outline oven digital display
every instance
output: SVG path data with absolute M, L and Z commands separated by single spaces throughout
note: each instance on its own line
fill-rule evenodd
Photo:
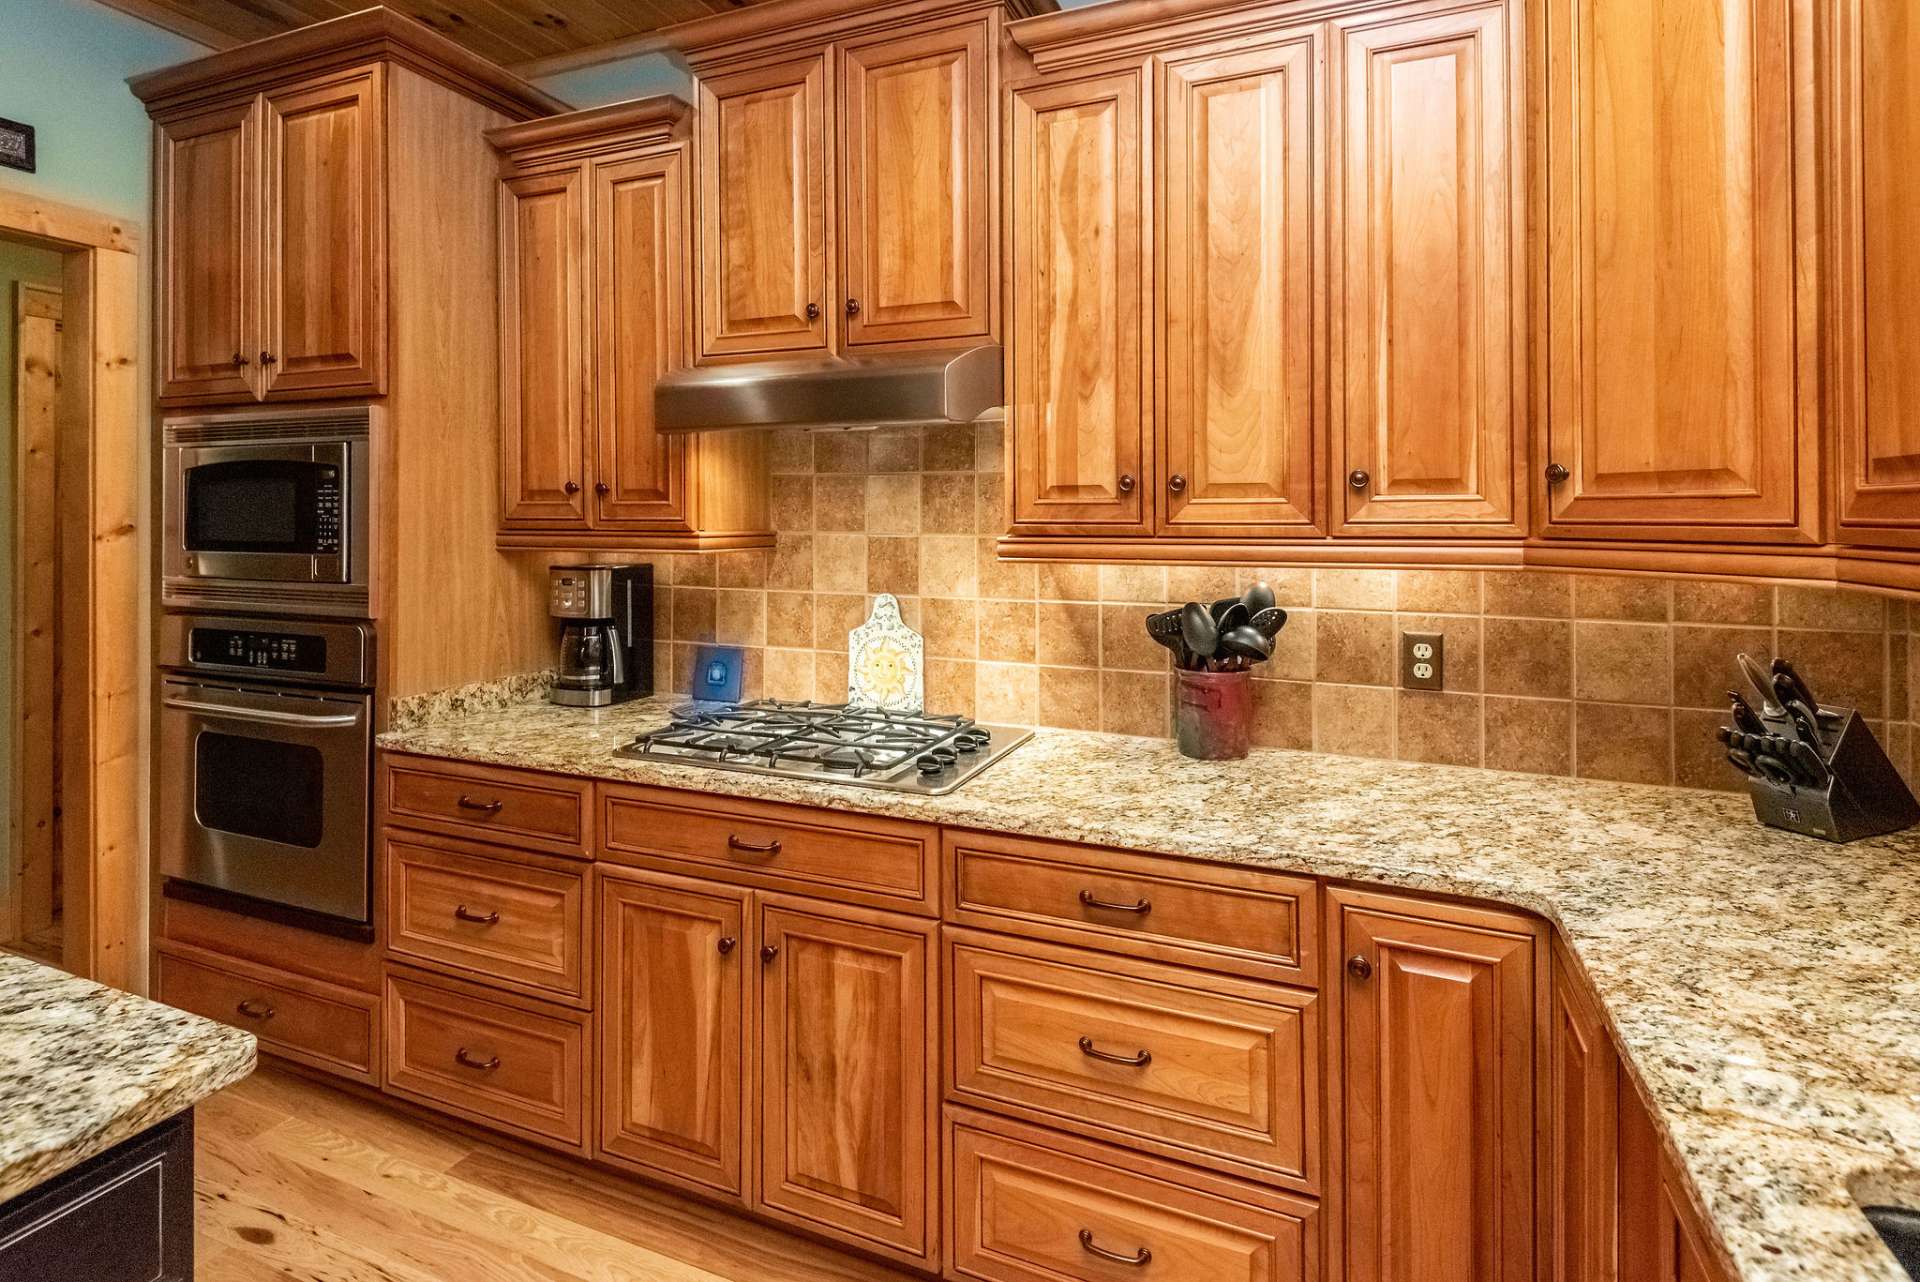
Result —
M 189 652 L 192 663 L 275 671 L 324 674 L 328 662 L 325 637 L 310 634 L 254 631 L 220 628 L 195 627 L 190 632 Z

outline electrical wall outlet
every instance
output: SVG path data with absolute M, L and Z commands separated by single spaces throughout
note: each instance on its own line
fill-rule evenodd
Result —
M 1445 658 L 1444 635 L 1440 633 L 1409 632 L 1401 633 L 1401 686 L 1406 689 L 1435 691 L 1444 690 Z

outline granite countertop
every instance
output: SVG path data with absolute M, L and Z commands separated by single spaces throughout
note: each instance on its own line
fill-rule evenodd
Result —
M 256 1060 L 253 1035 L 11 955 L 0 953 L 0 1203 L 22 1193 L 178 1113 L 250 1073 Z
M 1045 730 L 955 792 L 941 798 L 615 758 L 612 750 L 661 720 L 675 701 L 658 698 L 597 712 L 526 702 L 445 712 L 379 738 L 391 750 L 1131 848 L 1476 897 L 1533 909 L 1556 923 L 1604 1004 L 1629 1069 L 1644 1085 L 1700 1207 L 1741 1277 L 1749 1282 L 1907 1282 L 1854 1203 L 1858 1197 L 1920 1202 L 1920 830 L 1843 847 L 1759 827 L 1744 796 L 1264 750 L 1239 763 L 1201 763 L 1179 757 L 1171 742 Z

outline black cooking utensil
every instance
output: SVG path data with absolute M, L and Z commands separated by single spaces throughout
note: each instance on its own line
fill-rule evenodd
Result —
M 1149 615 L 1145 621 L 1146 631 L 1155 642 L 1167 648 L 1174 654 L 1176 662 L 1183 667 L 1189 666 L 1182 636 L 1180 611 L 1170 610 Z
M 1243 601 L 1235 600 L 1224 610 L 1213 615 L 1217 631 L 1223 636 L 1234 629 L 1247 625 L 1250 615 Z
M 1211 614 L 1206 607 L 1190 601 L 1180 611 L 1180 625 L 1181 635 L 1191 659 L 1189 666 L 1198 669 L 1217 652 L 1219 638 L 1219 631 Z
M 1248 625 L 1263 633 L 1269 640 L 1273 639 L 1285 625 L 1288 615 L 1284 609 L 1276 606 L 1269 606 L 1251 614 L 1247 621 Z
M 1206 608 L 1217 624 L 1231 606 L 1239 603 L 1240 597 L 1221 598 L 1213 602 Z
M 1247 609 L 1249 616 L 1257 615 L 1266 609 L 1273 608 L 1276 603 L 1275 593 L 1265 581 L 1257 581 L 1246 589 L 1240 599 Z
M 1220 637 L 1220 649 L 1232 656 L 1248 660 L 1249 664 L 1266 661 L 1272 654 L 1272 640 L 1261 632 L 1245 623 L 1222 633 Z

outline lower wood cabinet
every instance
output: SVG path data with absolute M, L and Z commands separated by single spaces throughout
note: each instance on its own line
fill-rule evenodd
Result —
M 1340 1104 L 1347 1278 L 1352 1282 L 1531 1282 L 1535 1275 L 1535 1032 L 1545 955 L 1545 924 L 1527 916 L 1344 889 L 1330 891 L 1331 936 L 1343 956 L 1337 1060 L 1345 1087 Z
M 262 1049 L 306 1066 L 363 1083 L 374 1083 L 378 1078 L 379 997 L 189 946 L 166 942 L 156 949 L 153 986 L 158 1001 L 249 1031 L 259 1037 Z
M 746 1130 L 743 1100 L 752 978 L 751 891 L 669 877 L 603 869 L 599 881 L 600 948 L 597 1156 L 610 1163 L 744 1203 Z
M 979 1114 L 951 1110 L 947 1129 L 950 1275 L 996 1282 L 1060 1282 L 1064 1279 L 1164 1279 L 1171 1282 L 1301 1282 L 1321 1278 L 1321 1236 L 1317 1203 Z
M 1721 1282 L 1723 1275 L 1704 1248 L 1704 1238 L 1684 1194 L 1679 1189 L 1661 1150 L 1654 1124 L 1632 1083 L 1623 1076 L 1619 1083 L 1617 1102 L 1619 1118 L 1618 1141 L 1619 1181 L 1618 1282 Z
M 932 979 L 936 923 L 767 895 L 760 897 L 758 917 L 759 1066 L 756 1081 L 760 1157 L 757 1205 L 768 1213 L 910 1262 L 925 1263 L 937 1247 L 937 1087 L 928 1050 L 937 1025 L 938 994 Z
M 1546 1210 L 1542 1220 L 1548 1243 L 1546 1276 L 1553 1282 L 1613 1282 L 1616 1227 L 1616 1093 L 1619 1085 L 1618 1059 L 1598 1008 L 1569 952 L 1555 941 L 1546 1052 L 1549 1059 L 1545 1138 L 1541 1156 L 1546 1165 Z

